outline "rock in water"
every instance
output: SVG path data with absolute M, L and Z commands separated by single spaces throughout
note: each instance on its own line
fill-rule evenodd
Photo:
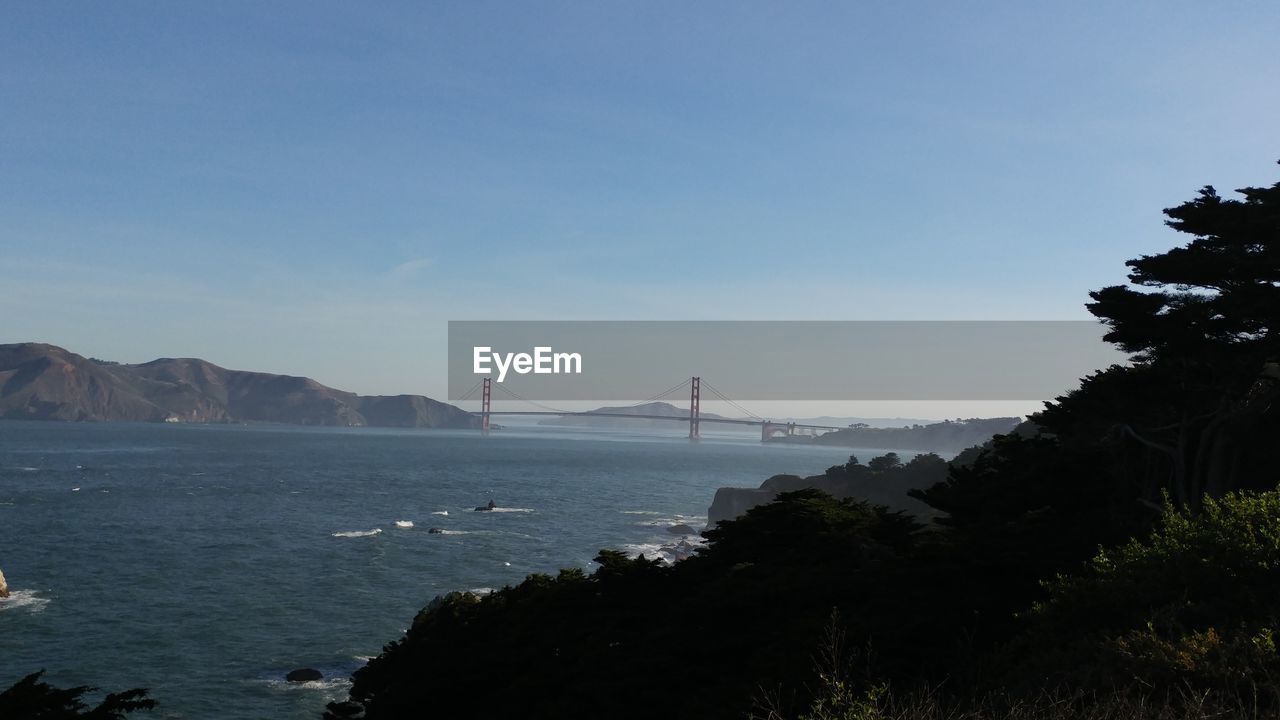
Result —
M 692 535 L 698 532 L 691 526 L 687 524 L 677 524 L 668 527 L 667 530 L 670 533 L 680 535 Z
M 9 592 L 5 578 L 2 571 L 0 571 L 0 599 L 9 597 Z
M 289 672 L 286 676 L 286 680 L 290 682 L 305 682 L 318 681 L 324 678 L 320 671 L 310 668 L 301 668 Z

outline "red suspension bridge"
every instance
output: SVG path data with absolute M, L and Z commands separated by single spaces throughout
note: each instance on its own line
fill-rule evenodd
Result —
M 589 411 L 576 411 L 554 408 L 524 397 L 488 377 L 484 378 L 458 400 L 467 401 L 479 390 L 482 409 L 471 414 L 481 417 L 481 430 L 487 434 L 491 428 L 490 419 L 493 415 L 631 418 L 651 420 L 663 420 L 688 423 L 690 440 L 697 440 L 700 436 L 700 424 L 707 423 L 760 426 L 762 442 L 781 437 L 790 437 L 843 429 L 836 426 L 805 424 L 790 422 L 776 422 L 760 416 L 746 409 L 697 376 L 695 376 L 655 396 L 632 405 L 616 409 Z M 640 412 L 641 407 L 682 392 L 689 389 L 689 412 L 687 417 L 674 415 L 658 415 Z M 748 417 L 732 418 L 714 416 L 703 416 L 701 412 L 701 395 L 704 387 L 717 399 L 730 405 Z M 496 411 L 492 409 L 493 392 L 496 387 L 512 399 L 539 408 L 538 410 L 510 410 Z M 625 412 L 633 407 L 636 412 Z

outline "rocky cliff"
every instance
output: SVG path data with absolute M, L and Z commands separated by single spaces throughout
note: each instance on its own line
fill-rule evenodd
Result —
M 743 488 L 723 487 L 718 489 L 708 510 L 708 527 L 742 516 L 751 508 L 771 502 L 781 493 L 805 489 L 818 489 L 839 499 L 855 498 L 909 513 L 922 518 L 931 518 L 935 513 L 927 505 L 907 495 L 912 488 L 926 488 L 946 478 L 947 462 L 935 454 L 921 454 L 904 464 L 898 463 L 896 455 L 891 454 L 862 465 L 853 457 L 848 464 L 830 467 L 824 474 L 805 477 L 786 474 L 772 476 L 763 482 L 759 488 Z

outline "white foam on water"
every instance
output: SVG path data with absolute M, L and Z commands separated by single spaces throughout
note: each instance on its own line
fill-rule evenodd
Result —
M 479 587 L 475 588 L 472 588 L 466 591 L 467 592 L 476 595 L 482 596 L 491 594 L 495 592 L 495 589 L 491 587 Z
M 531 513 L 536 512 L 530 508 L 516 508 L 496 507 L 492 509 L 483 512 L 504 513 Z
M 394 523 L 397 528 L 405 529 L 409 529 L 414 527 L 414 522 L 409 520 L 398 520 Z
M 382 532 L 382 528 L 376 528 L 366 531 L 348 531 L 336 532 L 332 534 L 333 537 L 346 538 L 367 537 L 376 536 Z
M 352 680 L 348 677 L 333 677 L 315 681 L 297 682 L 292 682 L 282 679 L 266 679 L 265 684 L 271 688 L 290 691 L 340 691 L 345 690 L 352 685 Z
M 74 487 L 70 489 L 73 492 L 80 492 L 82 488 L 78 487 Z
M 622 511 L 621 510 L 622 514 L 635 515 L 662 515 L 663 513 L 656 511 L 644 511 L 628 510 L 626 511 Z
M 12 590 L 9 597 L 0 599 L 0 611 L 24 609 L 34 613 L 43 611 L 51 600 L 37 595 L 35 590 Z
M 36 467 L 25 466 L 20 466 L 13 469 L 25 472 L 36 472 L 40 469 Z
M 466 535 L 471 533 L 469 531 L 457 530 L 452 530 L 442 529 L 436 534 L 445 535 Z
M 631 558 L 635 558 L 642 555 L 649 559 L 660 558 L 664 556 L 662 550 L 662 545 L 658 543 L 635 543 L 631 544 L 625 544 L 620 548 Z
M 646 559 L 657 559 L 669 565 L 691 556 L 694 549 L 705 545 L 705 539 L 694 536 L 684 536 L 674 541 L 626 544 L 620 548 L 632 559 L 644 555 Z
M 430 514 L 434 515 L 443 516 L 448 516 L 450 513 L 446 510 L 444 511 L 435 511 Z

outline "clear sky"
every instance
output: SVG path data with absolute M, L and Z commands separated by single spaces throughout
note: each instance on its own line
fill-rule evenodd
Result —
M 90 356 L 134 362 L 161 356 L 199 356 L 233 368 L 302 374 L 356 392 L 444 394 L 445 322 L 461 319 L 1079 319 L 1087 290 L 1124 281 L 1123 260 L 1182 242 L 1161 224 L 1160 210 L 1189 198 L 1205 183 L 1225 190 L 1280 178 L 1280 4 L 1272 2 L 890 2 L 510 2 L 500 3 L 0 2 L 0 342 L 44 340 Z

